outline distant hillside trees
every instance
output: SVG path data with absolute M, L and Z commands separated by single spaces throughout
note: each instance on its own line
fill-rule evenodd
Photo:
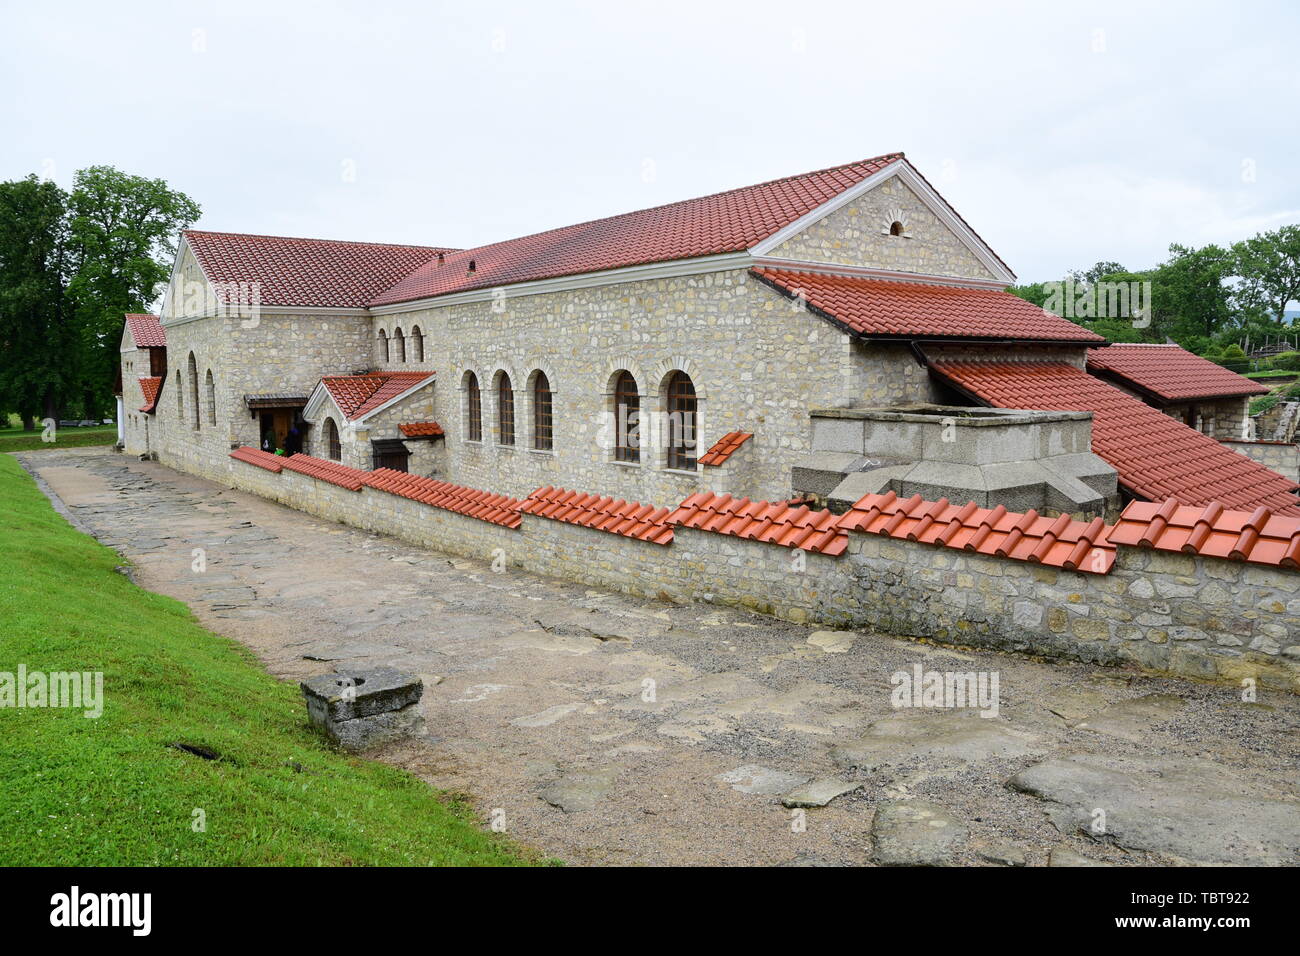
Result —
M 1300 335 L 1286 315 L 1287 304 L 1300 300 L 1300 226 L 1290 225 L 1233 244 L 1227 248 L 1214 244 L 1198 247 L 1171 244 L 1168 259 L 1152 269 L 1131 273 L 1115 262 L 1099 262 L 1089 270 L 1071 273 L 1062 280 L 1084 290 L 1098 283 L 1151 282 L 1151 311 L 1143 316 L 1105 315 L 1088 318 L 1069 317 L 1115 342 L 1163 342 L 1171 339 L 1186 348 L 1231 365 L 1247 364 L 1245 348 Z M 1046 307 L 1057 284 L 1037 283 L 1009 288 L 1012 293 Z

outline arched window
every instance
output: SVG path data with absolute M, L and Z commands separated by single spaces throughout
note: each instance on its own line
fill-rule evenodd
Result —
M 424 337 L 420 327 L 417 325 L 412 328 L 410 339 L 412 361 L 416 363 L 423 363 L 424 359 Z
M 211 369 L 206 371 L 205 382 L 205 399 L 208 411 L 208 419 L 209 425 L 213 426 L 217 425 L 216 402 L 214 380 Z
M 387 364 L 390 360 L 390 351 L 389 342 L 385 331 L 381 329 L 378 333 L 378 339 L 380 358 L 381 364 Z
M 892 236 L 903 236 L 905 232 L 905 225 L 900 221 L 893 221 L 890 227 L 889 234 Z
M 667 433 L 667 468 L 696 471 L 695 438 L 697 403 L 695 390 L 691 379 L 683 371 L 675 371 L 669 378 L 666 391 Z
M 497 393 L 497 444 L 511 446 L 515 444 L 514 423 L 514 399 L 512 385 L 508 374 L 503 371 L 498 374 Z
M 394 363 L 405 363 L 406 359 L 405 338 L 400 327 L 395 329 L 392 336 L 393 356 Z
M 178 420 L 184 423 L 184 388 L 181 370 L 178 366 L 175 373 L 173 385 L 176 391 L 177 397 Z
M 616 442 L 615 447 L 615 461 L 635 463 L 640 461 L 639 423 L 640 398 L 636 380 L 630 372 L 623 370 L 618 373 L 615 384 L 614 395 L 614 414 Z
M 193 429 L 198 430 L 200 426 L 199 387 L 195 355 L 192 351 L 188 357 L 188 369 L 191 410 L 191 424 Z
M 328 458 L 335 461 L 340 461 L 342 456 L 342 452 L 338 428 L 332 417 L 326 418 L 324 431 Z
M 545 373 L 539 370 L 534 375 L 532 389 L 533 419 L 533 449 L 548 451 L 553 450 L 553 398 L 548 378 Z
M 467 373 L 466 380 L 467 415 L 467 425 L 466 432 L 468 440 L 476 442 L 482 442 L 482 420 L 480 387 L 476 375 L 472 371 Z

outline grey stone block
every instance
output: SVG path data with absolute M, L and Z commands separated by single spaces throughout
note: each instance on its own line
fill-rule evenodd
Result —
M 423 720 L 419 706 L 424 684 L 418 676 L 387 667 L 350 669 L 316 677 L 301 683 L 311 724 L 347 750 L 361 750 L 402 737 L 423 733 Z

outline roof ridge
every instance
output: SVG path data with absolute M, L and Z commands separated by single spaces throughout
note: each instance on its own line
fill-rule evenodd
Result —
M 464 249 L 452 250 L 460 256 L 478 252 L 504 244 L 517 242 L 624 217 L 661 210 L 688 203 L 699 202 L 740 192 L 768 187 L 793 181 L 887 160 L 892 161 L 905 158 L 905 154 L 899 151 L 769 180 L 719 191 L 625 211 L 516 236 Z
M 443 246 L 432 246 L 415 243 L 398 243 L 363 240 L 332 239 L 322 238 L 213 230 L 185 229 L 181 234 L 187 236 L 193 234 L 202 235 L 277 240 L 297 242 L 330 243 L 348 245 L 382 246 L 392 248 L 420 249 L 435 252 L 457 252 L 466 251 L 457 247 Z

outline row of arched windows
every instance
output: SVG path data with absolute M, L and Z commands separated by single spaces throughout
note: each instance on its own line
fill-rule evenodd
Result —
M 666 377 L 662 390 L 663 423 L 658 432 L 663 445 L 665 466 L 671 469 L 696 470 L 695 436 L 699 401 L 692 381 L 684 371 L 675 370 Z M 614 375 L 611 413 L 614 430 L 612 448 L 614 461 L 633 464 L 640 463 L 642 454 L 641 394 L 633 373 L 621 369 Z M 545 372 L 536 369 L 530 377 L 527 392 L 530 398 L 531 448 L 541 451 L 554 451 L 554 398 L 550 381 Z M 501 370 L 495 373 L 492 389 L 495 400 L 494 439 L 497 446 L 516 446 L 516 409 L 514 385 L 508 372 Z M 466 371 L 463 381 L 465 396 L 463 433 L 468 441 L 481 443 L 484 435 L 482 390 L 476 372 Z
M 199 381 L 195 354 L 190 352 L 187 362 L 187 378 L 182 378 L 181 369 L 176 369 L 175 382 L 178 416 L 182 422 L 186 420 L 185 393 L 188 388 L 190 399 L 190 425 L 195 431 L 201 428 L 201 413 L 199 395 Z M 203 387 L 207 410 L 207 421 L 210 426 L 215 426 L 217 422 L 214 378 L 211 369 L 207 369 Z
M 424 336 L 419 326 L 412 326 L 409 337 L 405 335 L 400 327 L 395 328 L 391 337 L 382 329 L 378 331 L 378 343 L 381 361 L 386 364 L 395 363 L 424 363 Z

